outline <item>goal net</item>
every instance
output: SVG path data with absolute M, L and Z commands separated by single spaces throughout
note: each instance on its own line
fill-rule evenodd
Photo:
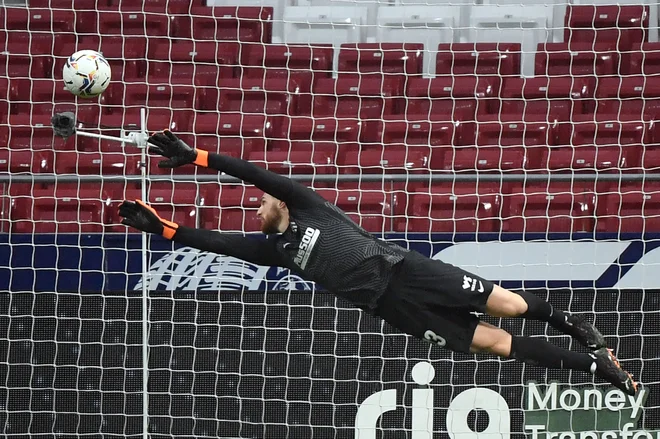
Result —
M 660 233 L 660 157 L 656 119 L 660 112 L 660 50 L 657 2 L 554 1 L 274 0 L 199 1 L 33 0 L 29 4 L 0 6 L 0 434 L 6 437 L 138 437 L 491 439 L 527 436 L 534 439 L 660 438 L 660 391 L 657 256 Z M 54 137 L 51 126 L 53 112 L 74 111 L 78 130 L 115 137 L 170 129 L 195 148 L 239 157 L 309 185 L 376 236 L 464 268 L 512 289 L 527 288 L 560 308 L 592 318 L 622 362 L 645 387 L 632 399 L 590 375 L 535 367 L 484 355 L 456 354 L 401 333 L 335 297 L 321 287 L 280 268 L 258 266 L 230 257 L 201 252 L 121 226 L 117 209 L 122 200 L 144 199 L 165 218 L 186 226 L 258 235 L 260 190 L 229 176 L 190 166 L 167 171 L 142 149 L 101 137 Z M 111 86 L 97 99 L 74 98 L 60 79 L 67 58 L 81 48 L 100 51 L 113 68 Z M 485 319 L 515 334 L 546 338 L 563 347 L 581 349 L 567 337 L 536 321 Z

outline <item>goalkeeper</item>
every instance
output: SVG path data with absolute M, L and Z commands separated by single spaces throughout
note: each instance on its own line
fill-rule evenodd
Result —
M 180 244 L 206 251 L 232 256 L 258 265 L 284 267 L 306 279 L 316 283 L 367 312 L 380 317 L 401 331 L 454 351 L 465 352 L 485 352 L 548 368 L 566 368 L 595 374 L 630 395 L 634 395 L 637 387 L 630 374 L 622 369 L 598 330 L 586 320 L 555 309 L 547 302 L 528 292 L 511 292 L 485 279 L 443 262 L 377 239 L 357 225 L 337 207 L 310 189 L 288 178 L 271 172 L 240 159 L 193 149 L 167 130 L 149 137 L 149 152 L 167 157 L 158 164 L 162 168 L 174 168 L 192 163 L 231 175 L 256 186 L 265 192 L 257 213 L 266 240 L 209 230 L 190 228 L 160 218 L 155 210 L 140 200 L 123 202 L 119 211 L 123 224 L 145 232 L 161 235 Z M 485 313 L 495 317 L 519 317 L 543 321 L 589 348 L 589 353 L 574 352 L 535 338 L 512 335 L 502 329 L 480 321 L 474 312 Z

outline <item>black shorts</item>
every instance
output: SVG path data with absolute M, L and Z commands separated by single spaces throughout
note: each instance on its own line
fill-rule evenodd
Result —
M 468 353 L 479 319 L 473 312 L 483 312 L 488 298 L 494 287 L 493 283 L 447 263 L 425 257 L 413 250 L 393 269 L 393 276 L 388 288 L 379 301 L 376 314 L 396 328 L 404 332 L 455 351 Z

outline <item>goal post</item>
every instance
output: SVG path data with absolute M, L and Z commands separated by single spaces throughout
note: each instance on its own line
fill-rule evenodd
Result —
M 657 258 L 660 245 L 660 154 L 657 147 L 660 101 L 658 13 L 654 2 L 362 0 L 117 1 L 34 0 L 28 5 L 0 5 L 0 435 L 11 437 L 153 437 L 416 439 L 449 438 L 612 439 L 660 438 L 660 390 Z M 589 375 L 565 370 L 547 370 L 490 356 L 460 354 L 406 335 L 287 270 L 194 250 L 121 226 L 117 208 L 124 199 L 144 199 L 165 218 L 186 226 L 259 236 L 259 190 L 228 175 L 190 166 L 170 170 L 157 167 L 160 158 L 145 154 L 144 136 L 168 128 L 194 147 L 239 157 L 312 187 L 375 236 L 456 265 L 510 288 L 531 290 L 560 308 L 592 318 L 622 362 L 644 386 L 633 399 Z M 112 83 L 98 99 L 76 98 L 64 89 L 60 75 L 67 56 L 79 49 L 99 50 L 112 66 Z M 542 338 L 566 348 L 581 349 L 567 337 L 537 321 L 483 318 L 515 334 Z M 51 116 L 64 110 L 75 113 L 77 134 L 64 140 L 53 133 Z

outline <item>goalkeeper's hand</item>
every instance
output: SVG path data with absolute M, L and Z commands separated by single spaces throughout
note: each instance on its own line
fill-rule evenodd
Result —
M 160 218 L 155 210 L 140 200 L 134 201 L 124 201 L 119 208 L 119 214 L 122 218 L 121 224 L 132 227 L 144 232 L 161 235 L 168 239 L 173 239 L 179 224 Z
M 208 160 L 208 152 L 192 148 L 168 130 L 156 133 L 148 138 L 149 145 L 148 152 L 166 157 L 168 160 L 163 160 L 158 163 L 158 168 L 174 168 L 188 164 L 193 163 L 203 166 L 207 166 Z

